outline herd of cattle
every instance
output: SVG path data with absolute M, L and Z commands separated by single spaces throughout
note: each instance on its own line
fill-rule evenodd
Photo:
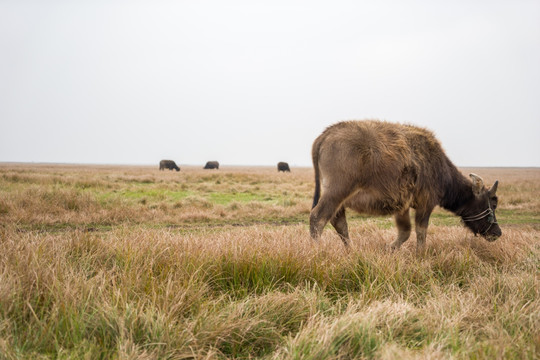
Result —
M 424 250 L 430 215 L 437 205 L 460 217 L 464 225 L 476 235 L 480 235 L 492 242 L 502 235 L 495 215 L 498 199 L 496 194 L 498 180 L 488 189 L 477 174 L 470 174 L 470 179 L 466 178 L 449 159 L 431 131 L 419 127 L 378 121 L 343 121 L 329 127 L 313 142 L 312 157 L 315 175 L 315 189 L 309 222 L 311 237 L 317 241 L 328 221 L 335 229 L 345 245 L 349 245 L 349 235 L 345 212 L 348 208 L 360 213 L 376 215 L 393 215 L 398 231 L 397 238 L 391 245 L 391 249 L 398 249 L 410 236 L 412 227 L 409 210 L 414 209 L 417 250 Z M 173 160 L 161 160 L 160 169 L 180 170 Z M 208 161 L 203 169 L 219 169 L 218 161 Z M 278 171 L 291 172 L 288 164 L 280 161 L 277 166 Z
M 170 160 L 161 160 L 159 164 L 159 170 L 166 170 L 164 169 L 180 171 L 180 169 L 175 162 L 176 161 Z M 286 172 L 290 172 L 290 169 L 288 163 L 284 162 L 279 162 L 277 165 L 278 172 L 281 171 Z M 219 162 L 217 161 L 208 161 L 203 168 L 204 169 L 219 169 Z

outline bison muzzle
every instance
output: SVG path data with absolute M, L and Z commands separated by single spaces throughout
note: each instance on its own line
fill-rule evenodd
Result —
M 434 135 L 428 130 L 414 126 L 367 120 L 341 122 L 329 127 L 313 142 L 312 155 L 315 173 L 315 190 L 310 220 L 310 232 L 313 239 L 319 239 L 325 225 L 330 221 L 346 246 L 349 242 L 348 227 L 344 209 L 349 208 L 361 213 L 377 215 L 394 215 L 398 233 L 397 238 L 391 245 L 392 249 L 398 249 L 410 236 L 412 227 L 409 212 L 410 208 L 415 209 L 415 227 L 418 252 L 424 249 L 430 215 L 437 205 L 461 217 L 464 225 L 474 233 L 494 242 L 502 234 L 495 215 L 498 200 L 496 194 L 498 181 L 489 189 L 485 187 L 483 181 L 478 175 L 470 174 L 471 181 L 462 174 L 448 158 Z

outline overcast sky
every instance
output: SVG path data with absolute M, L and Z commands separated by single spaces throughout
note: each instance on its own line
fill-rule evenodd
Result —
M 435 131 L 452 162 L 459 166 L 540 166 L 540 0 L 376 1 L 248 1 L 76 0 L 0 0 L 0 162 L 33 162 L 155 164 L 165 158 L 196 165 L 212 160 L 239 165 L 273 165 L 281 160 L 297 166 L 311 166 L 311 143 L 327 126 L 342 120 L 373 118 L 423 126 Z

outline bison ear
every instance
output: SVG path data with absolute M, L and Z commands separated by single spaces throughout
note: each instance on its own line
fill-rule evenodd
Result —
M 469 174 L 470 178 L 471 177 L 473 184 L 472 186 L 473 192 L 476 196 L 480 195 L 484 187 L 484 183 L 482 178 L 479 176 L 473 173 Z
M 498 185 L 498 181 L 497 179 L 491 188 L 490 188 L 489 192 L 490 196 L 491 196 L 495 195 Z

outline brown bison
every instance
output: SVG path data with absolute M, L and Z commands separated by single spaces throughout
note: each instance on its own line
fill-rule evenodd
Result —
M 319 239 L 325 225 L 330 221 L 346 246 L 350 242 L 344 209 L 350 208 L 358 212 L 377 215 L 394 215 L 398 231 L 397 239 L 391 244 L 392 249 L 397 249 L 409 238 L 411 231 L 409 208 L 415 209 L 415 227 L 418 252 L 424 249 L 429 218 L 435 206 L 440 206 L 461 217 L 466 227 L 490 241 L 496 240 L 502 233 L 495 216 L 497 201 L 496 193 L 498 181 L 489 189 L 485 187 L 482 179 L 474 174 L 470 174 L 472 181 L 463 176 L 446 155 L 438 141 L 430 131 L 419 127 L 376 121 L 346 121 L 330 126 L 313 142 L 312 155 L 315 173 L 315 190 L 312 210 L 310 216 L 310 232 L 313 239 Z
M 277 166 L 278 172 L 282 171 L 283 172 L 290 172 L 290 169 L 288 163 L 284 162 L 278 162 Z
M 173 160 L 161 160 L 159 164 L 159 170 L 163 170 L 166 169 L 180 171 L 180 169 Z
M 208 161 L 203 169 L 219 169 L 219 162 L 217 161 Z

